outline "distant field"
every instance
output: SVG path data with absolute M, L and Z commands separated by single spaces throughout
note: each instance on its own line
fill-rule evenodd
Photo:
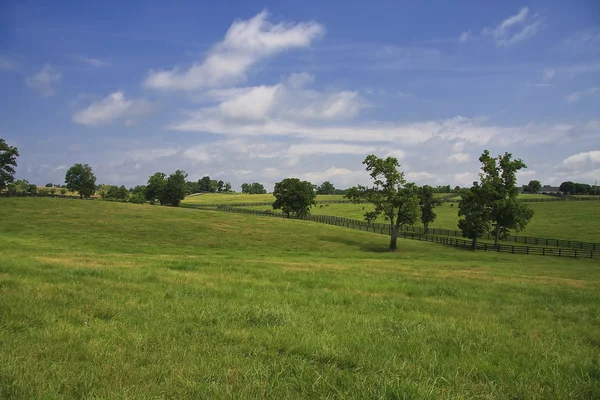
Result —
M 527 203 L 534 211 L 534 217 L 526 229 L 518 234 L 540 237 L 585 241 L 600 243 L 600 231 L 597 227 L 600 215 L 600 201 L 592 201 L 588 202 L 580 201 L 558 201 L 554 202 Z M 363 220 L 365 212 L 372 210 L 372 206 L 368 204 L 331 204 L 322 208 L 319 204 L 311 209 L 313 214 L 337 216 Z M 435 209 L 438 218 L 430 225 L 435 228 L 457 230 L 458 219 L 458 204 L 445 203 Z M 381 217 L 376 221 L 384 224 L 385 218 Z M 266 207 L 248 207 L 254 209 L 261 210 Z
M 309 222 L 143 205 L 36 198 L 0 199 L 0 398 L 123 398 L 134 399 L 161 398 L 465 398 L 499 399 L 518 398 L 600 398 L 600 315 L 600 267 L 597 261 L 474 252 L 428 243 L 400 239 L 398 253 L 387 253 L 387 237 Z
M 186 197 L 183 201 L 184 203 L 201 204 L 224 204 L 247 203 L 273 202 L 275 199 L 272 194 L 246 194 L 234 193 L 230 194 L 218 193 L 209 193 L 205 194 Z M 318 195 L 316 200 L 344 200 L 343 195 Z

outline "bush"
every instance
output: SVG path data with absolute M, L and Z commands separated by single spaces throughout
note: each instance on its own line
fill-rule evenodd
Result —
M 62 187 L 60 191 L 61 195 L 65 195 L 67 193 L 67 189 L 63 188 Z
M 145 199 L 144 193 L 133 193 L 129 198 L 128 202 L 138 204 L 144 204 L 146 200 Z

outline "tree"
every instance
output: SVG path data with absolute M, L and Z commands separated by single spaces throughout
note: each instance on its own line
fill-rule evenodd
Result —
M 528 183 L 527 187 L 529 188 L 529 192 L 535 194 L 539 192 L 542 186 L 539 180 L 532 180 Z
M 230 192 L 231 190 L 231 186 L 230 182 L 225 182 L 224 186 L 223 188 L 224 192 Z
M 389 251 L 397 251 L 397 239 L 401 227 L 406 224 L 413 225 L 419 218 L 420 211 L 416 185 L 411 183 L 407 184 L 403 173 L 398 170 L 400 165 L 395 157 L 379 158 L 374 155 L 368 155 L 363 162 L 373 182 L 373 187 L 364 187 L 360 185 L 350 188 L 345 196 L 355 203 L 366 201 L 375 205 L 374 211 L 365 213 L 365 219 L 370 222 L 374 221 L 378 216 L 383 215 L 390 223 L 390 237 Z
M 199 187 L 198 188 L 200 192 L 207 193 L 210 191 L 210 184 L 211 180 L 209 176 L 205 176 L 199 180 L 198 183 Z
M 52 183 L 48 183 L 44 186 L 47 188 L 52 188 L 53 186 L 53 184 Z
M 161 201 L 162 206 L 162 193 L 164 188 L 166 184 L 166 174 L 159 172 L 157 172 L 149 178 L 146 187 L 145 194 L 145 198 L 153 204 L 157 200 Z
M 251 185 L 247 183 L 242 183 L 241 187 L 242 193 L 249 194 L 250 194 Z
M 568 195 L 569 194 L 574 194 L 575 192 L 575 183 L 574 183 L 570 181 L 567 181 L 560 184 L 559 190 L 563 193 Z
M 491 224 L 496 246 L 500 237 L 506 237 L 511 229 L 518 232 L 524 228 L 533 216 L 533 211 L 526 206 L 518 199 L 519 191 L 516 185 L 516 173 L 527 166 L 519 159 L 512 160 L 512 154 L 506 153 L 495 158 L 491 157 L 486 149 L 479 159 L 482 164 L 482 171 L 479 175 L 481 183 L 475 182 L 472 188 L 464 192 L 463 196 L 469 194 L 467 202 L 462 200 L 459 204 L 459 215 L 464 216 L 465 222 L 458 221 L 464 236 L 473 238 L 474 232 L 478 233 L 486 227 L 489 232 L 488 223 Z M 469 226 L 479 222 L 481 227 Z M 469 214 L 476 213 L 475 217 Z M 464 225 L 469 229 L 463 229 Z
M 474 250 L 478 239 L 490 230 L 491 222 L 490 210 L 486 203 L 487 199 L 484 190 L 478 182 L 474 182 L 471 188 L 462 193 L 460 202 L 458 215 L 463 218 L 459 219 L 458 225 L 462 232 L 463 236 L 472 239 L 472 249 Z
M 119 202 L 120 201 L 126 202 L 129 196 L 129 192 L 126 188 L 126 187 L 122 185 L 122 186 L 117 189 L 116 198 Z
M 335 189 L 334 185 L 330 182 L 328 181 L 324 181 L 317 189 L 317 194 L 324 195 L 330 195 L 334 193 Z
M 17 148 L 13 146 L 9 146 L 4 139 L 0 138 L 0 191 L 7 187 L 7 185 L 15 181 L 14 180 L 15 168 L 17 167 L 17 163 L 16 159 L 19 155 Z
M 186 172 L 181 170 L 177 170 L 167 178 L 165 185 L 161 194 L 160 199 L 161 205 L 167 204 L 173 206 L 179 206 L 180 202 L 185 198 L 185 185 L 187 176 Z
M 218 182 L 215 180 L 210 180 L 209 185 L 209 190 L 207 190 L 211 193 L 216 193 L 218 189 Z
M 251 184 L 250 193 L 251 194 L 266 194 L 267 192 L 263 185 L 259 183 L 256 182 Z
M 433 187 L 426 185 L 418 189 L 419 205 L 421 213 L 421 221 L 423 224 L 425 233 L 428 233 L 428 228 L 429 224 L 435 220 L 437 216 L 433 209 L 443 203 L 441 199 L 433 197 L 435 191 Z
M 71 167 L 67 172 L 65 178 L 65 182 L 69 190 L 73 192 L 78 192 L 81 198 L 88 198 L 94 194 L 96 187 L 95 185 L 96 179 L 90 166 L 86 164 L 80 164 L 78 163 Z
M 220 179 L 217 183 L 217 192 L 222 192 L 224 188 L 224 182 L 221 180 Z
M 276 199 L 273 205 L 273 209 L 281 209 L 288 218 L 292 215 L 296 218 L 301 218 L 310 214 L 310 207 L 315 204 L 315 199 L 316 195 L 314 189 L 314 185 L 306 181 L 301 181 L 297 178 L 287 178 L 277 183 L 276 182 L 273 194 Z
M 61 188 L 61 189 L 60 191 L 61 195 L 65 195 L 67 193 L 67 189 L 65 188 Z
M 56 193 L 56 189 L 52 187 L 52 188 L 49 189 L 49 193 L 53 195 Z

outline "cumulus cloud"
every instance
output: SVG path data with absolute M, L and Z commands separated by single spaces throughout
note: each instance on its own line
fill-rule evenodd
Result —
M 582 152 L 568 157 L 562 161 L 562 165 L 571 166 L 575 165 L 579 166 L 585 164 L 593 164 L 600 163 L 600 151 L 597 150 L 595 151 Z
M 109 123 L 115 120 L 126 118 L 143 116 L 152 113 L 154 109 L 154 105 L 145 99 L 133 100 L 127 100 L 123 91 L 117 91 L 110 94 L 105 98 L 93 103 L 88 107 L 79 111 L 73 115 L 73 122 L 88 126 L 96 126 Z M 132 121 L 128 119 L 127 125 L 131 125 Z
M 463 173 L 459 173 L 454 175 L 454 181 L 459 185 L 464 187 L 471 186 L 473 182 L 477 180 L 478 178 L 476 174 L 470 172 L 467 172 Z
M 454 163 L 462 163 L 470 161 L 470 157 L 469 154 L 463 153 L 457 153 L 453 154 L 447 158 L 448 161 Z
M 35 90 L 43 97 L 48 97 L 52 96 L 55 92 L 53 84 L 60 81 L 62 77 L 61 73 L 54 67 L 48 64 L 46 64 L 41 71 L 34 75 L 30 77 L 26 78 L 26 84 L 31 88 Z
M 555 70 L 551 68 L 547 68 L 543 70 L 542 74 L 542 78 L 545 82 L 546 81 L 552 80 L 555 75 Z
M 275 24 L 268 21 L 268 13 L 264 11 L 248 20 L 239 20 L 234 22 L 227 32 L 224 39 L 213 47 L 204 60 L 186 69 L 177 67 L 169 71 L 151 71 L 147 77 L 144 84 L 149 88 L 165 90 L 193 90 L 218 86 L 235 83 L 244 80 L 249 69 L 261 61 L 281 52 L 296 48 L 306 48 L 323 35 L 325 29 L 316 22 L 289 23 L 283 22 Z
M 486 28 L 481 32 L 485 35 L 488 35 L 492 37 L 498 47 L 508 47 L 516 44 L 534 36 L 542 28 L 542 19 L 537 15 L 531 15 L 529 11 L 528 7 L 524 7 L 516 14 L 509 17 L 504 20 L 495 28 Z
M 600 88 L 598 87 L 594 87 L 583 90 L 577 91 L 576 91 L 566 96 L 566 99 L 570 104 L 579 100 L 583 97 L 586 97 L 592 95 L 598 91 L 600 90 Z
M 435 177 L 434 176 L 434 175 L 430 173 L 425 171 L 415 172 L 412 171 L 405 174 L 407 180 L 410 181 L 416 181 L 429 180 Z
M 459 42 L 462 43 L 466 42 L 470 37 L 470 31 L 465 31 L 464 33 L 463 31 L 459 37 Z

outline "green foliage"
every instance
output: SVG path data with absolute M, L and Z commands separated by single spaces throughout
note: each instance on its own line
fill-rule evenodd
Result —
M 136 192 L 138 193 L 133 193 L 129 196 L 128 201 L 128 202 L 138 204 L 144 204 L 146 200 L 143 192 Z
M 437 215 L 434 211 L 434 208 L 443 204 L 443 200 L 439 198 L 434 197 L 435 190 L 432 186 L 424 185 L 423 187 L 419 188 L 418 192 L 419 200 L 419 205 L 421 213 L 421 221 L 424 227 L 426 234 L 430 223 L 436 220 Z
M 157 172 L 149 178 L 146 186 L 145 193 L 145 198 L 152 203 L 156 202 L 156 201 L 161 199 L 161 195 L 166 184 L 166 174 L 159 172 Z M 161 203 L 162 206 L 162 200 Z
M 49 189 L 45 188 L 42 188 L 37 191 L 38 194 L 43 196 L 47 196 L 49 192 Z M 32 192 L 35 193 L 37 192 Z M 37 187 L 36 188 L 37 190 Z
M 140 194 L 144 195 L 144 194 L 146 190 L 146 185 L 137 185 L 131 189 L 131 193 L 134 194 Z
M 91 168 L 88 164 L 80 164 L 78 163 L 71 167 L 66 173 L 65 180 L 67 187 L 70 191 L 79 193 L 80 197 L 88 198 L 94 194 L 96 188 L 95 184 L 96 180 Z
M 583 183 L 576 183 L 569 181 L 563 182 L 560 186 L 559 190 L 565 194 L 570 195 L 592 195 L 600 193 L 595 186 Z
M 218 189 L 218 182 L 215 180 L 210 180 L 209 184 L 209 188 L 208 192 L 212 193 L 216 193 Z
M 220 180 L 217 183 L 217 192 L 223 192 L 224 188 L 224 181 Z
M 198 181 L 198 186 L 199 192 L 205 193 L 209 193 L 211 188 L 211 180 L 209 176 L 205 176 Z
M 499 238 L 507 235 L 512 229 L 519 233 L 533 217 L 533 211 L 518 199 L 519 191 L 516 185 L 516 173 L 527 166 L 519 159 L 512 160 L 512 154 L 506 153 L 495 158 L 491 157 L 488 150 L 485 150 L 479 159 L 482 164 L 482 173 L 479 174 L 481 183 L 475 182 L 469 193 L 465 191 L 459 204 L 459 215 L 463 217 L 464 222 L 459 221 L 459 228 L 463 231 L 463 235 L 475 240 L 489 229 L 488 221 L 491 224 L 495 238 L 496 245 Z
M 177 170 L 167 178 L 165 185 L 160 196 L 160 201 L 161 205 L 179 206 L 180 202 L 185 198 L 185 187 L 187 175 L 183 170 Z
M 288 217 L 292 216 L 299 218 L 306 216 L 310 214 L 310 207 L 315 204 L 315 199 L 316 195 L 314 189 L 314 185 L 306 181 L 301 181 L 297 178 L 287 178 L 275 184 L 273 195 L 276 199 L 273 205 L 273 209 L 281 209 L 284 214 Z
M 61 189 L 60 191 L 61 195 L 65 195 L 67 193 L 67 189 L 65 188 L 61 188 Z
M 244 183 L 241 185 L 242 191 L 242 193 L 251 194 L 266 194 L 267 192 L 263 185 L 259 183 L 255 182 L 255 183 L 248 184 L 250 183 Z
M 374 210 L 365 213 L 365 219 L 370 222 L 374 221 L 378 216 L 383 215 L 392 225 L 389 250 L 396 250 L 398 233 L 402 225 L 413 225 L 419 218 L 420 212 L 417 186 L 411 183 L 407 184 L 403 173 L 398 170 L 400 165 L 395 157 L 379 158 L 374 155 L 368 155 L 363 162 L 373 182 L 373 187 L 366 187 L 359 185 L 348 189 L 346 196 L 355 203 L 365 201 L 374 205 Z
M 56 193 L 56 188 L 53 187 L 49 189 L 49 193 L 53 195 Z
M 334 194 L 335 190 L 335 189 L 334 185 L 330 182 L 328 181 L 324 181 L 317 189 L 317 194 L 324 195 L 329 195 Z
M 0 191 L 6 188 L 8 184 L 12 183 L 14 180 L 15 169 L 17 166 L 17 162 L 16 160 L 19 155 L 17 148 L 13 146 L 9 146 L 4 139 L 0 138 Z
M 49 188 L 53 187 L 53 184 L 52 183 L 48 183 L 44 186 L 47 188 Z
M 227 193 L 228 192 L 230 192 L 232 187 L 230 183 L 231 182 L 225 182 L 223 187 L 223 191 Z
M 537 194 L 540 190 L 542 186 L 539 180 L 531 180 L 526 186 L 528 192 L 530 193 Z

